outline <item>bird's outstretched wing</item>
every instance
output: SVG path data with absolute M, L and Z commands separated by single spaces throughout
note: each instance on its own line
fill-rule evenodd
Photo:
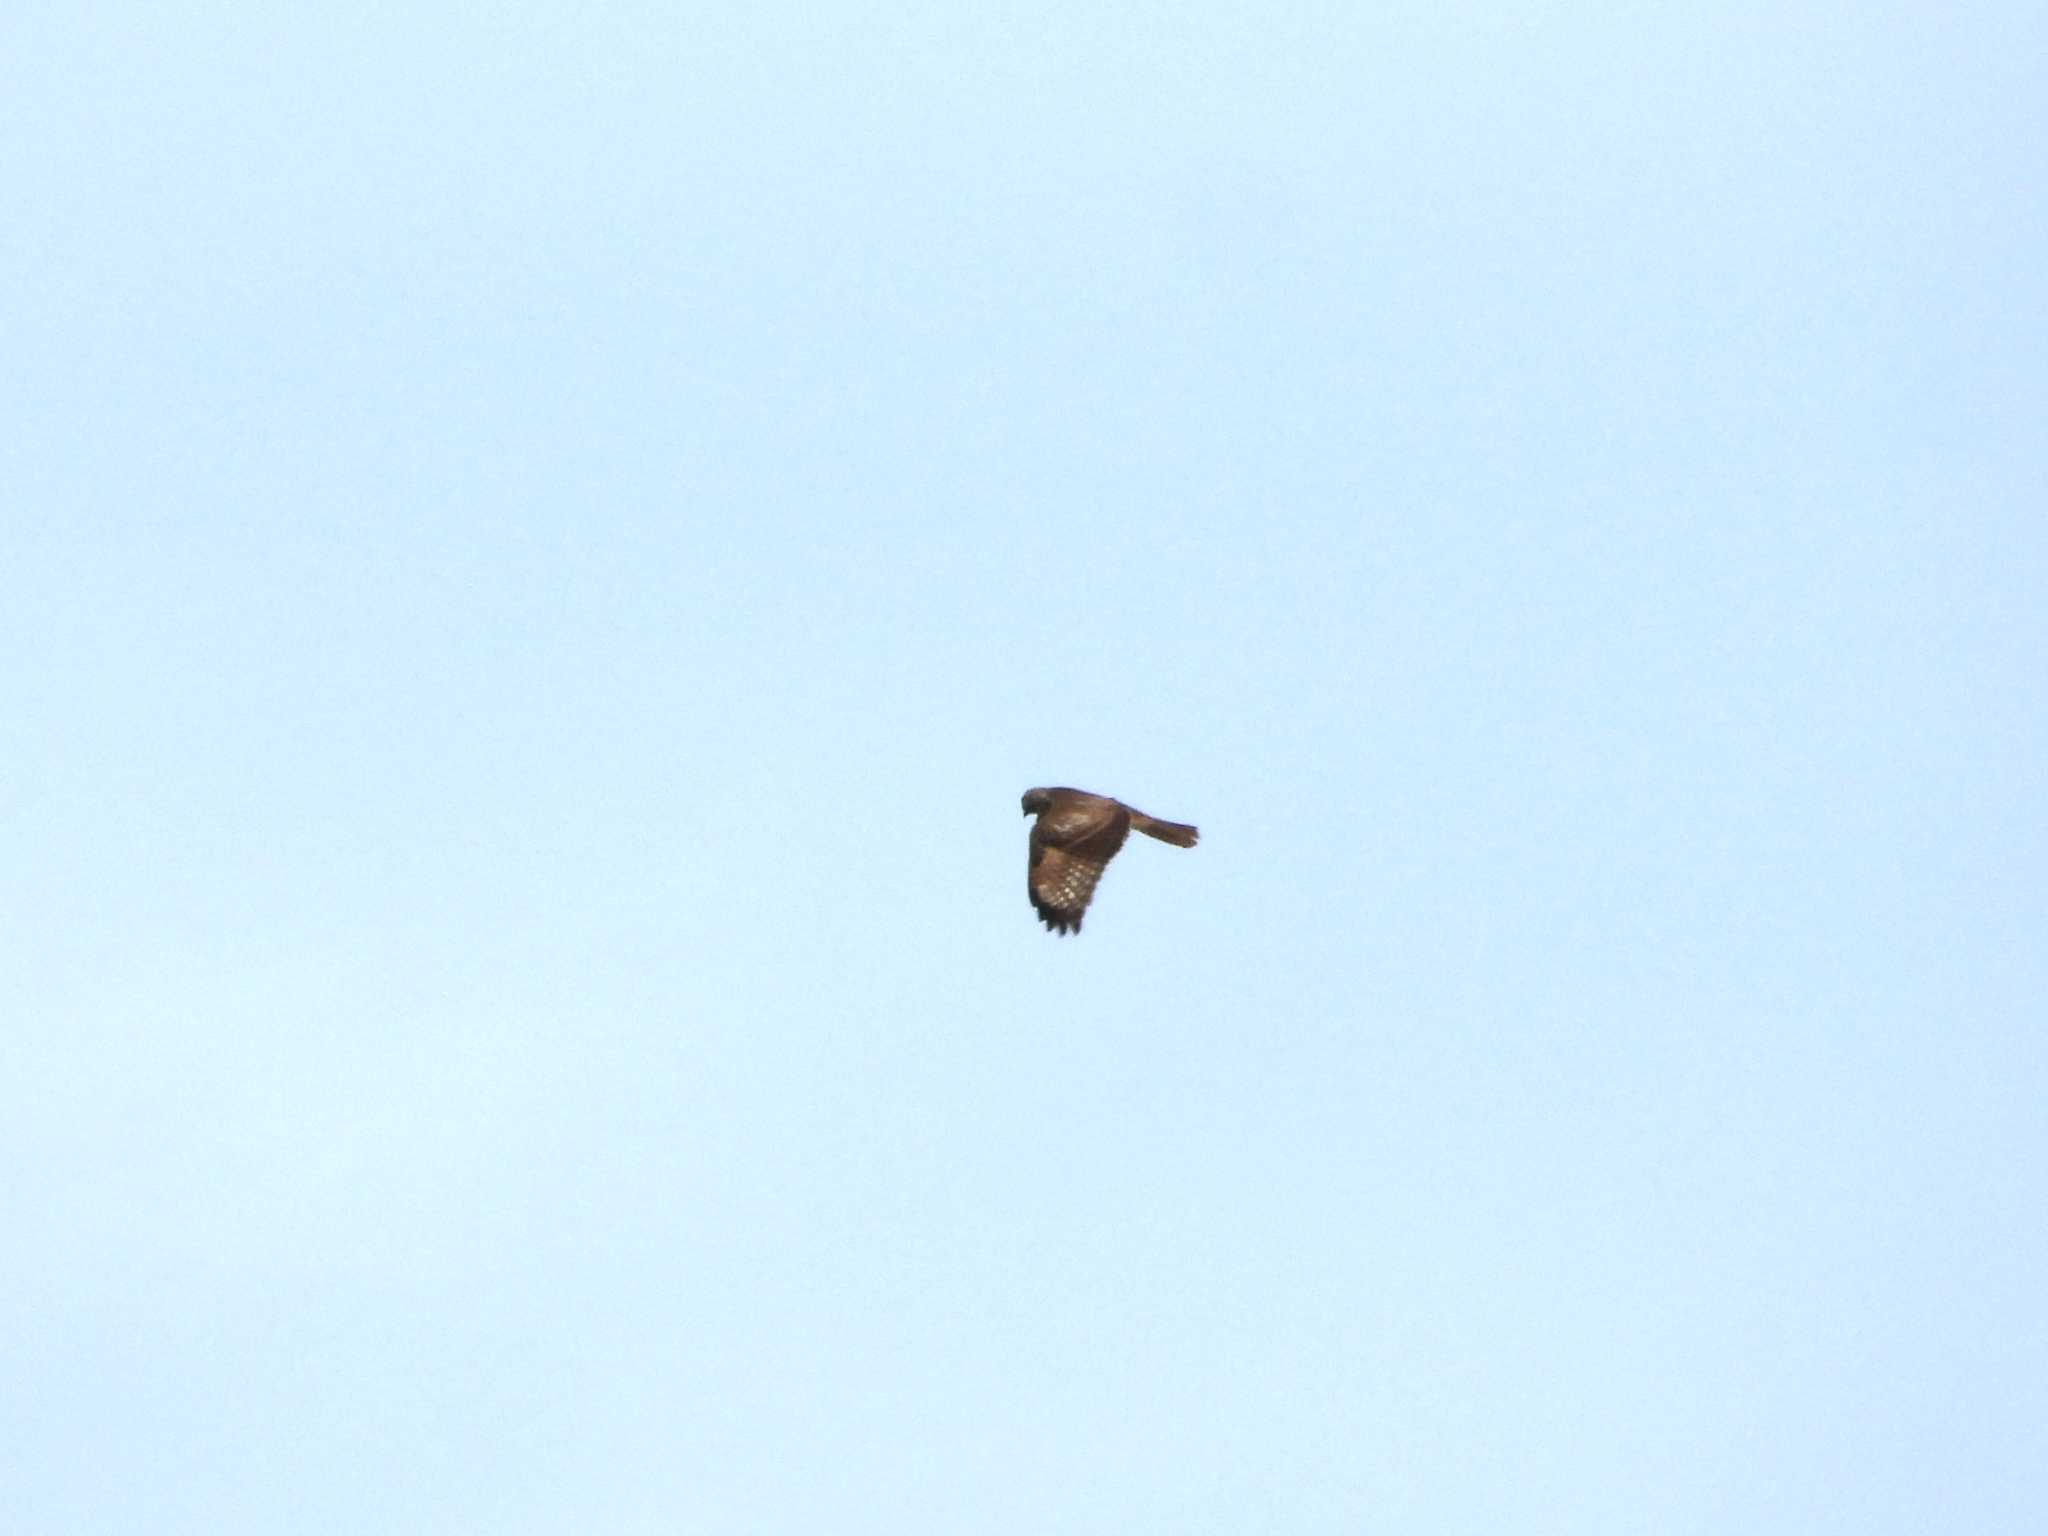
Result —
M 1027 887 L 1035 910 L 1047 927 L 1058 933 L 1077 932 L 1109 858 L 1034 843 Z

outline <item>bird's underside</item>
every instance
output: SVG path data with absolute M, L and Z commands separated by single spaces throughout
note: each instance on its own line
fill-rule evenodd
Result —
M 1111 798 L 1062 787 L 1029 789 L 1022 798 L 1024 814 L 1037 816 L 1030 834 L 1027 892 L 1040 920 L 1055 933 L 1077 933 L 1103 871 L 1123 845 L 1131 829 L 1179 847 L 1193 847 L 1199 834 L 1195 826 L 1160 820 Z

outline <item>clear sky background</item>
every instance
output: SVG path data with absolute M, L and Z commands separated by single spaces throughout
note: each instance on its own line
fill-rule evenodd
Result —
M 19 0 L 0 21 L 0 795 L 0 1496 L 9 1530 L 40 1533 L 2028 1533 L 2048 1530 L 2048 916 L 2042 680 L 2048 653 L 2048 25 L 2038 4 L 1784 4 L 78 5 Z M 1117 860 L 1078 939 L 1046 935 L 1026 906 L 1020 790 L 1075 783 L 1203 827 L 1192 853 L 1140 840 Z

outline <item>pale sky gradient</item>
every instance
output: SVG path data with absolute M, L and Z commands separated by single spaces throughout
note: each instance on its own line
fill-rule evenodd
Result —
M 0 861 L 0 1506 L 20 1533 L 918 1533 L 2036 1536 L 2048 1527 L 2048 716 L 2048 19 L 2038 5 L 498 5 L 20 4 L 0 19 Z M 1203 826 L 1193 853 L 1142 842 L 1118 859 L 1078 940 L 1045 935 L 1024 901 L 1021 789 L 1076 783 Z

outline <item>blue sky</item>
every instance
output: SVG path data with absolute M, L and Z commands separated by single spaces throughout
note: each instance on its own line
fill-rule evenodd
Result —
M 0 665 L 7 905 L 0 976 L 0 1483 L 16 1529 L 47 1532 L 2031 1532 L 2048 1523 L 2048 1149 L 2043 784 L 2048 27 L 2027 6 L 1004 6 L 15 7 L 1 25 Z M 1021 789 L 1075 783 L 1203 827 L 1199 849 L 1127 849 L 1076 940 L 1040 931 L 1024 899 Z

